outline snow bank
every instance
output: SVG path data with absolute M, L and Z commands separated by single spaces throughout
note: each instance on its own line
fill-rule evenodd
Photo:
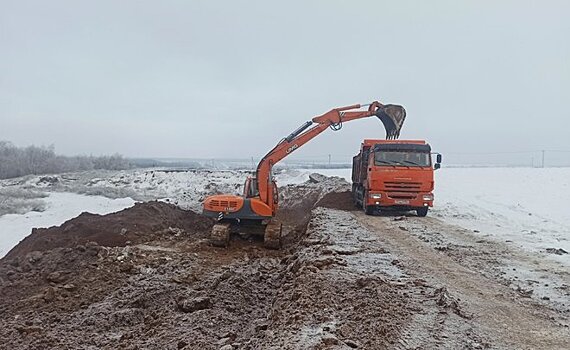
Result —
M 309 180 L 309 175 L 312 173 L 317 173 L 328 176 L 337 176 L 343 178 L 351 184 L 351 169 L 285 169 L 276 175 L 276 179 L 279 186 L 282 186 L 290 184 L 299 184 Z

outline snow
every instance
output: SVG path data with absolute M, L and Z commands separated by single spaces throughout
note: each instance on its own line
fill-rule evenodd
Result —
M 2 257 L 21 240 L 31 233 L 32 228 L 43 227 L 50 227 L 55 225 L 59 225 L 68 220 L 77 216 L 85 211 L 97 214 L 106 214 L 124 209 L 133 205 L 134 201 L 130 198 L 112 199 L 100 196 L 88 196 L 71 193 L 62 193 L 54 192 L 44 199 L 47 205 L 47 209 L 42 212 L 29 212 L 25 214 L 9 214 L 0 217 L 0 257 Z
M 350 183 L 351 181 L 351 169 L 342 168 L 340 169 L 285 169 L 275 176 L 278 186 L 282 186 L 290 184 L 299 184 L 304 182 L 308 180 L 311 173 L 317 173 L 328 176 L 337 176 L 343 178 Z
M 436 177 L 436 201 L 433 215 L 446 221 L 475 231 L 479 234 L 499 240 L 506 241 L 528 250 L 543 253 L 549 248 L 561 248 L 570 253 L 570 211 L 566 202 L 570 196 L 570 168 L 452 168 L 439 170 Z M 570 254 L 556 255 L 549 254 L 548 257 L 570 265 Z
M 450 223 L 469 229 L 484 237 L 510 243 L 526 250 L 545 254 L 547 248 L 562 249 L 570 253 L 570 209 L 566 202 L 570 197 L 570 168 L 443 168 L 435 172 L 436 189 L 434 207 L 429 215 Z M 307 180 L 310 173 L 315 172 L 330 176 L 340 176 L 351 182 L 351 169 L 302 169 L 284 173 L 284 179 L 291 183 L 300 183 Z M 548 258 L 570 265 L 570 254 L 557 255 L 547 254 Z

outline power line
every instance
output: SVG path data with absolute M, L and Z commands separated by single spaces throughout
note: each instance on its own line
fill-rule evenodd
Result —
M 547 152 L 570 153 L 570 150 L 532 150 L 528 151 L 506 151 L 484 152 L 443 152 L 444 154 L 451 155 L 490 155 L 513 154 L 528 154 L 546 152 Z

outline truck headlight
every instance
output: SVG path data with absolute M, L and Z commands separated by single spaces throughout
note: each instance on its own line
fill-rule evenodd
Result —
M 423 195 L 423 200 L 426 201 L 433 201 L 434 199 L 434 195 L 432 194 L 427 194 Z
M 375 199 L 381 199 L 381 194 L 370 194 L 370 198 Z

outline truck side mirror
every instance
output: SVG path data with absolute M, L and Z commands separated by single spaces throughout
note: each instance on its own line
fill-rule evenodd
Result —
M 437 154 L 436 159 L 436 163 L 441 163 L 442 161 L 442 156 L 441 154 Z
M 440 163 L 436 163 L 435 165 L 434 163 L 434 170 L 440 169 L 441 168 L 441 164 Z

